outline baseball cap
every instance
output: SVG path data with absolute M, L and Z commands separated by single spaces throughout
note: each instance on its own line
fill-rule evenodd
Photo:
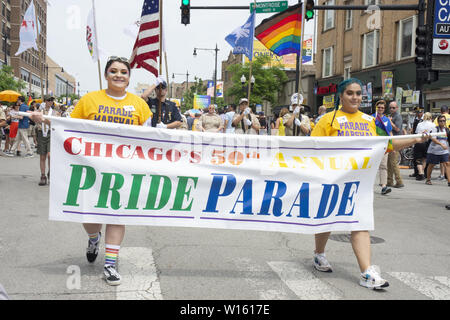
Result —
M 156 82 L 156 86 L 157 88 L 160 87 L 164 89 L 167 88 L 167 82 L 160 76 L 161 77 L 157 77 Z
M 245 102 L 249 103 L 248 102 L 248 99 L 246 98 L 242 98 L 239 100 L 239 104 L 241 104 Z

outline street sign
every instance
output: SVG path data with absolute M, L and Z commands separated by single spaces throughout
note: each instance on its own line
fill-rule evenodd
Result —
M 435 0 L 434 6 L 433 37 L 433 44 L 432 53 L 435 54 L 446 55 L 450 55 L 450 0 Z
M 450 38 L 450 0 L 435 0 L 434 20 L 433 33 L 433 38 Z
M 281 12 L 287 9 L 288 7 L 288 1 L 274 1 L 270 2 L 260 2 L 256 3 L 256 13 L 266 13 L 277 12 Z M 254 10 L 255 4 L 251 2 L 250 7 L 251 14 Z

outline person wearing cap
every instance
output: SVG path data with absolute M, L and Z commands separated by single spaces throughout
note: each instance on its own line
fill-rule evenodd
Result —
M 208 108 L 208 112 L 204 113 L 200 118 L 197 124 L 198 131 L 205 132 L 217 132 L 215 133 L 221 132 L 224 126 L 223 127 L 223 122 L 221 117 L 215 112 L 216 105 L 214 104 L 210 104 Z
M 296 94 L 294 94 L 291 99 L 291 107 L 293 111 L 292 115 L 290 113 L 283 115 L 283 123 L 285 127 L 285 136 L 305 136 L 309 135 L 311 131 L 311 127 L 309 117 L 305 116 L 301 114 L 303 108 Z
M 182 118 L 179 110 L 174 102 L 170 101 L 166 98 L 168 90 L 167 89 L 167 83 L 160 75 L 156 80 L 155 84 L 152 84 L 144 93 L 141 97 L 146 101 L 150 109 L 153 114 L 152 123 L 152 127 L 167 129 L 176 129 L 182 125 Z M 149 98 L 150 95 L 154 90 L 157 96 L 154 98 Z M 161 105 L 161 117 L 159 114 L 159 105 Z
M 260 124 L 258 118 L 252 112 L 247 98 L 242 98 L 239 102 L 239 110 L 237 110 L 232 120 L 232 125 L 235 129 L 235 134 L 258 134 L 258 130 L 260 129 Z

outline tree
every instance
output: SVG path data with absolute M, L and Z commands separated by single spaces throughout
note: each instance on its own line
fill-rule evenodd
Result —
M 203 85 L 203 80 L 200 78 L 194 77 L 195 83 L 189 87 L 188 91 L 184 93 L 183 97 L 184 103 L 180 108 L 182 113 L 183 113 L 193 108 L 194 98 L 194 94 L 201 95 L 206 95 L 206 91 L 207 89 L 205 85 Z
M 272 104 L 276 104 L 283 86 L 288 80 L 286 73 L 282 70 L 283 64 L 268 67 L 264 66 L 269 63 L 271 59 L 267 56 L 260 56 L 253 60 L 252 69 L 252 74 L 255 79 L 255 83 L 250 96 L 250 104 L 260 104 L 264 101 L 270 102 Z M 233 74 L 232 78 L 233 86 L 226 91 L 226 95 L 233 97 L 234 102 L 237 104 L 240 98 L 248 96 L 248 89 L 247 85 L 243 86 L 240 80 L 243 74 L 247 79 L 247 83 L 249 81 L 250 61 L 244 64 L 246 65 L 237 64 L 228 67 L 228 70 Z
M 22 80 L 21 79 L 17 80 L 15 79 L 12 67 L 7 65 L 3 65 L 0 71 L 0 91 L 9 90 L 13 90 L 19 92 L 20 92 L 26 88 L 26 83 Z M 24 96 L 26 95 L 22 93 Z

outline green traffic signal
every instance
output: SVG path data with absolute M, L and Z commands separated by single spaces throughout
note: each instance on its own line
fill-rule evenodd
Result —
M 314 17 L 314 0 L 307 0 L 305 6 L 305 15 L 306 21 L 308 21 Z
M 185 5 L 189 5 L 190 4 L 190 0 L 182 0 L 182 4 Z

